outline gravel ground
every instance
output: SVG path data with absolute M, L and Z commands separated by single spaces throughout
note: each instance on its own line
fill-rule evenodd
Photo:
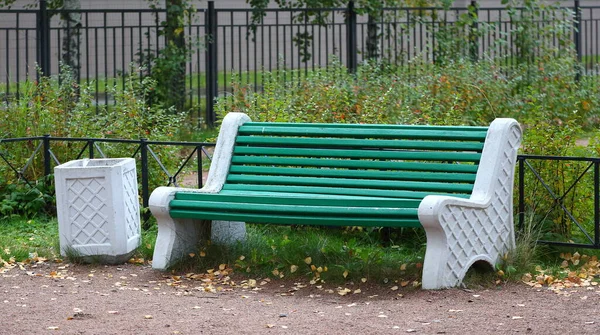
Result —
M 432 291 L 385 286 L 364 284 L 339 287 L 330 284 L 316 285 L 278 280 L 236 281 L 235 286 L 227 285 L 233 279 L 186 275 L 177 276 L 153 270 L 148 266 L 127 264 L 122 266 L 42 264 L 31 267 L 16 267 L 0 274 L 0 334 L 360 334 L 600 334 L 600 288 L 596 286 L 563 290 L 558 293 L 544 288 L 533 288 L 524 284 L 510 284 L 490 289 L 455 289 Z

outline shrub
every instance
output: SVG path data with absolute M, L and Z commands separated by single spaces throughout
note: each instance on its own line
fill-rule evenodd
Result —
M 424 64 L 409 72 L 404 68 L 371 63 L 362 64 L 354 75 L 338 62 L 334 62 L 329 69 L 314 70 L 305 77 L 290 81 L 291 74 L 284 71 L 268 74 L 263 92 L 255 92 L 237 82 L 232 96 L 217 100 L 217 109 L 221 116 L 230 111 L 243 111 L 256 121 L 380 123 L 425 124 L 458 124 L 487 125 L 496 117 L 513 117 L 521 123 L 524 129 L 524 138 L 521 152 L 526 154 L 566 156 L 597 156 L 600 152 L 600 132 L 594 130 L 599 125 L 600 89 L 594 77 L 584 77 L 577 81 L 577 63 L 570 57 L 548 59 L 541 58 L 534 64 L 523 64 L 510 68 L 499 67 L 492 61 L 475 63 L 465 60 L 450 62 L 444 66 Z M 575 187 L 571 187 L 590 164 L 583 162 L 532 161 L 531 163 L 555 195 L 551 195 L 531 171 L 526 173 L 526 209 L 539 214 L 530 219 L 543 237 L 547 238 L 585 242 L 585 235 L 578 230 L 573 218 L 588 231 L 593 231 L 593 174 L 590 168 Z M 590 137 L 590 145 L 584 146 L 577 145 L 576 140 L 585 136 Z M 558 206 L 555 197 L 559 197 L 562 205 L 572 213 L 572 217 Z
M 147 98 L 154 90 L 155 82 L 148 78 L 127 77 L 122 89 L 113 88 L 110 93 L 114 98 L 115 104 L 106 106 L 97 106 L 93 100 L 91 86 L 81 86 L 76 82 L 67 68 L 63 68 L 60 75 L 49 77 L 40 77 L 39 81 L 31 81 L 24 83 L 22 93 L 18 100 L 8 102 L 2 108 L 6 110 L 0 123 L 0 138 L 36 137 L 48 134 L 54 137 L 85 138 L 116 138 L 133 139 L 146 138 L 150 140 L 172 140 L 181 127 L 184 115 L 178 114 L 157 104 L 148 105 Z M 34 140 L 11 143 L 2 143 L 1 152 L 11 165 L 19 168 L 24 166 L 38 145 Z M 0 186 L 0 198 L 4 199 L 4 209 L 8 211 L 16 194 L 29 197 L 30 191 L 26 186 L 11 185 L 15 178 L 13 170 L 6 164 L 0 164 L 0 180 L 6 180 Z M 67 142 L 53 141 L 51 151 L 61 163 L 75 158 L 83 145 Z M 130 157 L 136 149 L 131 144 L 101 143 L 101 150 L 108 157 Z M 154 151 L 168 169 L 176 166 L 180 160 L 177 149 L 166 147 L 155 147 Z M 39 153 L 34 158 L 23 176 L 34 184 L 44 175 L 43 162 Z M 163 184 L 165 177 L 155 171 L 150 177 L 150 186 L 154 187 Z M 11 213 L 31 214 L 36 212 L 11 205 L 10 209 Z M 51 193 L 44 193 L 43 199 L 47 199 L 46 195 Z

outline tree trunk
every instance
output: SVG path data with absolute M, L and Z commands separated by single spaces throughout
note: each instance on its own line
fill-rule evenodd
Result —
M 164 33 L 167 46 L 173 49 L 171 55 L 176 55 L 173 61 L 172 72 L 168 78 L 168 89 L 171 100 L 179 111 L 183 110 L 185 99 L 185 81 L 187 53 L 185 39 L 185 13 L 184 9 L 185 5 L 185 0 L 165 0 L 167 12 L 166 21 L 166 25 Z
M 62 62 L 71 68 L 74 80 L 79 84 L 80 78 L 80 46 L 81 12 L 62 12 L 61 15 L 62 25 L 65 29 L 62 44 Z M 63 0 L 63 10 L 81 10 L 81 5 L 80 0 Z
M 378 19 L 379 15 L 372 13 L 368 15 L 367 30 L 367 38 L 366 43 L 367 59 L 372 60 L 378 60 L 381 55 L 379 33 Z

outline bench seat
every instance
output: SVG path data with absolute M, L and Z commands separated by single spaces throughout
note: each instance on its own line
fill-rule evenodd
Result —
M 245 223 L 382 227 L 425 227 L 428 239 L 423 279 L 423 288 L 439 288 L 457 285 L 473 262 L 483 260 L 494 265 L 500 255 L 515 245 L 512 221 L 512 185 L 517 151 L 521 135 L 518 123 L 511 119 L 498 119 L 489 127 L 275 123 L 252 122 L 243 113 L 229 113 L 223 122 L 206 186 L 199 190 L 161 187 L 154 191 L 150 199 L 150 209 L 158 219 L 159 233 L 152 267 L 164 269 L 181 256 L 193 250 L 201 237 L 227 243 L 244 238 Z M 452 256 L 456 269 L 447 269 L 448 261 L 431 260 L 440 257 L 444 260 Z M 206 221 L 212 221 L 212 236 L 206 236 Z

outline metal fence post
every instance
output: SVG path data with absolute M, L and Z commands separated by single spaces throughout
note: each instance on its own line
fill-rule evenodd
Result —
M 50 75 L 50 59 L 51 55 L 50 48 L 50 17 L 47 10 L 47 0 L 40 0 L 40 6 L 36 16 L 37 51 L 37 62 L 43 75 Z
M 149 204 L 149 183 L 148 178 L 149 180 L 148 165 L 148 148 L 147 139 L 143 138 L 140 141 L 141 166 L 142 191 L 142 204 L 143 208 L 148 208 Z M 150 213 L 144 212 L 143 217 L 144 215 L 144 221 L 148 219 Z
M 198 172 L 197 181 L 198 181 L 197 185 L 198 189 L 203 187 L 203 174 L 202 176 L 203 170 L 203 160 L 202 156 L 203 152 L 202 150 L 203 146 L 198 146 L 196 147 L 197 159 L 197 174 Z
M 358 54 L 357 43 L 357 15 L 354 9 L 354 1 L 349 1 L 347 8 L 346 21 L 346 35 L 347 39 L 346 43 L 347 65 L 348 71 L 355 74 L 357 67 L 357 58 Z
M 522 233 L 524 232 L 525 207 L 524 196 L 524 183 L 525 177 L 524 179 L 525 169 L 524 158 L 518 157 L 517 159 L 519 164 L 518 165 L 518 181 L 519 185 L 518 190 L 519 197 L 518 206 L 519 210 L 518 217 L 518 222 L 519 232 Z
M 50 140 L 50 135 L 47 134 L 43 136 L 43 156 L 44 172 L 44 176 L 47 177 L 52 174 L 51 165 L 51 161 Z
M 208 1 L 208 8 L 207 8 L 205 21 L 206 25 L 205 30 L 208 37 L 206 53 L 206 122 L 209 127 L 213 127 L 215 123 L 216 119 L 214 108 L 214 101 L 218 95 L 218 59 L 217 46 L 218 40 L 217 31 L 217 15 L 214 4 L 214 1 Z
M 578 63 L 580 64 L 582 59 L 581 31 L 581 14 L 580 1 L 576 0 L 574 2 L 574 7 L 575 19 L 573 23 L 573 34 L 574 42 L 576 53 Z M 576 75 L 576 80 L 580 80 L 582 69 L 578 65 Z
M 90 159 L 94 159 L 94 142 L 93 140 L 89 140 L 88 143 L 89 157 Z
M 594 243 L 596 247 L 600 247 L 600 193 L 599 195 L 600 189 L 600 161 L 596 160 L 594 163 L 594 231 L 595 229 L 594 238 Z

